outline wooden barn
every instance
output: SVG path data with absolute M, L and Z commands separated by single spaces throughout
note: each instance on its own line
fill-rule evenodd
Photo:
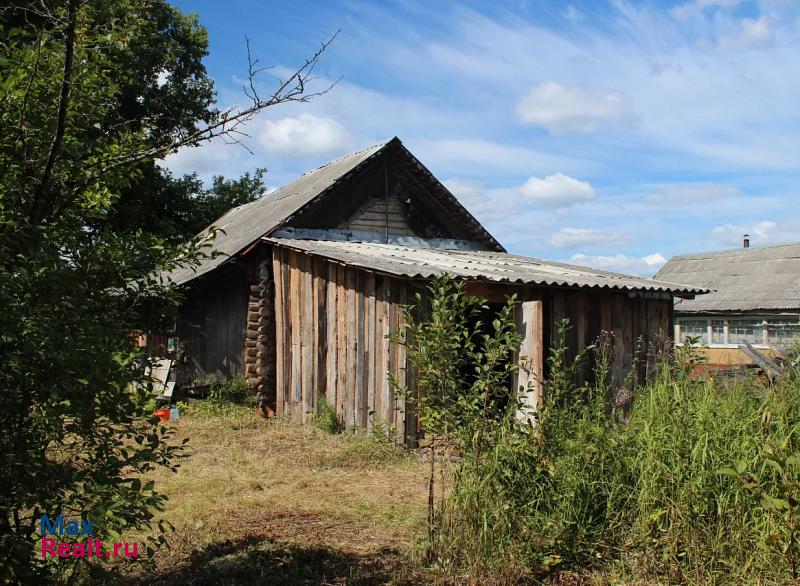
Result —
M 375 421 L 391 423 L 412 442 L 417 431 L 415 422 L 392 392 L 386 375 L 390 372 L 413 387 L 413 371 L 408 369 L 403 349 L 388 342 L 387 335 L 401 325 L 401 307 L 434 276 L 448 273 L 466 282 L 467 291 L 499 304 L 515 292 L 521 301 L 516 317 L 523 339 L 518 359 L 524 367 L 515 383 L 528 389 L 528 402 L 534 407 L 540 397 L 547 350 L 553 338 L 555 324 L 566 317 L 573 323 L 567 340 L 573 354 L 594 341 L 603 329 L 614 333 L 615 356 L 613 379 L 620 384 L 633 364 L 639 337 L 646 342 L 672 329 L 674 296 L 689 298 L 706 290 L 509 254 L 461 204 L 396 138 L 326 164 L 255 202 L 231 210 L 214 224 L 222 229 L 214 244 L 223 254 L 203 262 L 197 269 L 175 272 L 171 278 L 186 288 L 186 300 L 176 329 L 187 357 L 189 381 L 245 375 L 278 412 L 304 421 L 317 411 L 318 397 L 324 395 L 347 427 L 371 427 Z

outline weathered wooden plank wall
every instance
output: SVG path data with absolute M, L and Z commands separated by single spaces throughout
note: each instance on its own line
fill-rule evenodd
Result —
M 409 282 L 348 267 L 276 245 L 273 250 L 273 271 L 275 283 L 276 323 L 276 405 L 278 414 L 288 414 L 303 422 L 309 421 L 317 411 L 319 396 L 323 396 L 336 410 L 341 422 L 348 428 L 370 428 L 376 424 L 393 426 L 401 439 L 406 434 L 406 419 L 402 402 L 396 399 L 388 379 L 389 372 L 405 385 L 406 355 L 402 347 L 389 343 L 386 336 L 400 328 L 402 317 L 399 307 L 406 303 Z M 409 431 L 413 432 L 414 423 L 409 421 Z
M 273 262 L 276 335 L 276 411 L 307 423 L 318 410 L 318 396 L 325 396 L 347 428 L 372 428 L 376 425 L 393 425 L 400 439 L 413 441 L 418 431 L 415 414 L 406 412 L 406 404 L 395 395 L 387 377 L 390 372 L 403 385 L 414 386 L 404 348 L 388 342 L 387 336 L 401 327 L 401 307 L 419 285 L 409 280 L 394 278 L 351 267 L 276 245 L 273 249 Z M 642 381 L 646 372 L 649 344 L 669 330 L 671 300 L 609 291 L 489 285 L 472 282 L 466 290 L 498 303 L 514 292 L 521 302 L 514 317 L 524 340 L 517 359 L 526 365 L 513 382 L 531 389 L 529 404 L 535 408 L 542 396 L 542 381 L 547 375 L 548 348 L 557 341 L 558 323 L 569 318 L 570 328 L 567 333 L 568 360 L 574 359 L 582 349 L 594 343 L 603 330 L 613 333 L 615 355 L 612 367 L 612 384 L 619 387 L 635 364 L 637 380 Z M 593 365 L 591 358 L 578 373 L 579 382 L 590 379 Z
M 563 318 L 569 319 L 570 328 L 567 333 L 568 360 L 574 359 L 581 349 L 595 343 L 602 331 L 612 332 L 613 336 L 612 384 L 620 387 L 633 367 L 637 367 L 634 373 L 637 382 L 643 382 L 648 368 L 652 363 L 651 344 L 669 334 L 671 299 L 653 297 L 610 291 L 550 289 L 545 291 L 545 348 L 557 343 L 557 326 Z M 578 373 L 579 383 L 590 378 L 594 364 L 591 355 Z
M 520 304 L 515 315 L 518 331 L 524 336 L 521 354 L 536 370 L 532 373 L 521 372 L 514 384 L 535 384 L 535 380 L 547 376 L 547 361 L 549 348 L 557 342 L 558 323 L 565 318 L 569 320 L 569 329 L 566 334 L 567 360 L 573 360 L 583 348 L 595 343 L 603 330 L 613 333 L 614 357 L 612 368 L 612 382 L 616 387 L 622 384 L 633 365 L 637 365 L 636 376 L 638 382 L 644 381 L 647 373 L 652 364 L 651 344 L 661 341 L 665 335 L 671 335 L 672 299 L 617 291 L 589 289 L 564 289 L 502 284 L 468 283 L 466 289 L 469 294 L 482 297 L 493 303 L 504 302 L 511 294 L 516 294 Z M 593 356 L 589 355 L 587 360 L 577 374 L 577 384 L 590 379 L 594 366 Z M 531 302 L 541 300 L 542 321 L 541 328 L 531 328 L 540 309 Z M 541 387 L 536 385 L 536 394 L 541 397 Z M 539 352 L 533 349 L 539 345 Z
M 207 279 L 196 283 L 188 293 L 177 322 L 177 334 L 188 355 L 188 379 L 198 382 L 212 376 L 221 379 L 230 378 L 244 373 L 245 334 L 247 325 L 250 290 L 254 269 L 248 263 L 237 263 L 219 271 Z

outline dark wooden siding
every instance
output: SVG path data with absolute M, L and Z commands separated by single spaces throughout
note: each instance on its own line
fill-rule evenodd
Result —
M 602 330 L 613 333 L 614 355 L 612 367 L 612 382 L 615 387 L 621 385 L 633 366 L 637 364 L 636 379 L 639 383 L 645 380 L 648 362 L 652 357 L 649 351 L 652 345 L 670 333 L 670 310 L 672 306 L 672 298 L 657 298 L 624 292 L 581 290 L 568 290 L 553 289 L 545 291 L 545 345 L 549 346 L 557 342 L 557 325 L 564 318 L 569 320 L 570 327 L 567 333 L 568 359 L 573 360 L 581 349 L 596 342 Z M 593 361 L 591 355 L 578 373 L 579 383 L 590 378 L 593 367 Z
M 612 366 L 613 385 L 621 385 L 634 363 L 638 364 L 637 381 L 645 381 L 648 363 L 652 361 L 651 346 L 672 333 L 672 299 L 664 296 L 618 291 L 590 289 L 569 289 L 478 283 L 469 283 L 467 289 L 468 293 L 485 298 L 491 302 L 501 302 L 514 293 L 520 301 L 541 299 L 543 303 L 542 346 L 543 376 L 547 375 L 546 360 L 549 347 L 557 342 L 557 330 L 559 322 L 565 318 L 569 320 L 569 329 L 566 336 L 568 360 L 573 360 L 583 348 L 595 343 L 603 330 L 613 333 L 614 347 L 614 362 Z M 577 375 L 579 384 L 591 376 L 594 364 L 591 355 Z
M 179 339 L 187 353 L 187 376 L 196 383 L 210 376 L 218 378 L 229 378 L 244 373 L 244 344 L 249 294 L 248 267 L 243 263 L 237 263 L 214 272 L 212 276 L 195 284 L 187 293 L 187 298 L 182 307 L 177 325 Z

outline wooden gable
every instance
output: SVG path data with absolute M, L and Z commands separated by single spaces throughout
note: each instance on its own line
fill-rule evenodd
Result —
M 369 196 L 364 204 L 349 218 L 340 224 L 338 228 L 353 230 L 383 233 L 388 229 L 388 234 L 407 235 L 417 235 L 411 225 L 409 218 L 409 211 L 410 199 L 401 200 L 401 189 L 395 188 L 388 198 L 380 194 L 374 194 Z
M 387 241 L 392 237 L 414 237 L 419 239 L 457 241 L 467 243 L 474 249 L 499 250 L 503 249 L 444 187 L 399 142 L 334 186 L 297 213 L 281 226 L 282 234 L 301 233 L 307 238 Z

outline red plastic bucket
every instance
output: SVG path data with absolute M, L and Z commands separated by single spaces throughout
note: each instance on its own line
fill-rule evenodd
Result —
M 163 423 L 170 420 L 170 409 L 159 409 L 154 411 L 153 415 L 158 418 L 161 423 Z

